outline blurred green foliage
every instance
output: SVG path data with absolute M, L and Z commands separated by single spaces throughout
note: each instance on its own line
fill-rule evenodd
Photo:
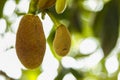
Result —
M 108 55 L 115 46 L 118 38 L 119 32 L 119 14 L 120 16 L 119 11 L 119 3 L 117 0 L 113 0 L 105 4 L 104 9 L 97 13 L 94 23 L 93 28 L 94 33 L 101 41 L 101 45 L 105 54 L 106 57 Z
M 3 10 L 5 3 L 7 0 L 0 0 L 0 19 L 3 15 Z
M 64 76 L 68 73 L 72 73 L 74 77 L 78 80 L 117 80 L 117 77 L 120 70 L 120 68 L 114 73 L 111 75 L 109 75 L 106 69 L 105 64 L 106 58 L 112 54 L 109 54 L 113 51 L 117 44 L 119 38 L 120 12 L 120 0 L 108 0 L 110 1 L 101 0 L 103 3 L 103 9 L 101 6 L 101 10 L 95 11 L 97 10 L 86 9 L 84 2 L 88 0 L 69 0 L 68 6 L 67 7 L 65 11 L 61 14 L 57 14 L 55 10 L 54 6 L 48 9 L 48 10 L 55 18 L 55 19 L 59 21 L 67 26 L 71 34 L 72 38 L 72 44 L 70 53 L 67 55 L 73 57 L 75 60 L 88 57 L 93 54 L 92 53 L 88 55 L 84 54 L 81 54 L 76 48 L 76 51 L 73 50 L 76 45 L 80 41 L 83 39 L 91 37 L 95 38 L 99 43 L 98 46 L 99 46 L 97 49 L 101 47 L 104 53 L 104 58 L 99 62 L 97 67 L 99 67 L 99 65 L 102 65 L 102 70 L 97 74 L 93 73 L 93 71 L 97 71 L 97 69 L 90 70 L 84 71 L 80 69 L 65 68 L 61 63 L 61 57 L 57 56 L 53 49 L 52 44 L 54 38 L 55 32 L 55 25 L 53 25 L 53 27 L 47 39 L 47 41 L 50 47 L 51 51 L 55 57 L 59 62 L 58 74 L 55 79 L 56 80 L 62 80 Z M 37 69 L 35 70 L 22 70 L 22 74 L 23 73 L 20 79 L 21 80 L 36 80 L 38 75 L 43 72 L 41 71 L 43 70 Z M 4 18 L 7 22 L 9 18 L 10 17 L 5 18 L 7 17 L 3 14 L 3 11 L 5 3 L 8 0 L 0 0 L 0 18 Z M 18 17 L 22 15 L 24 14 L 22 13 L 23 14 L 20 13 L 15 10 L 14 12 Z M 119 57 L 120 53 L 118 52 L 116 52 L 118 60 L 119 60 L 120 56 Z M 21 0 L 15 0 L 16 4 L 19 4 L 19 1 Z M 32 8 L 32 13 L 35 13 L 33 12 L 37 10 L 33 8 Z M 34 6 L 32 5 L 34 7 L 36 3 L 32 3 L 34 4 Z M 37 14 L 39 14 L 40 11 L 39 10 Z M 9 24 L 10 23 L 6 24 L 9 25 Z M 42 13 L 44 13 L 43 11 Z M 99 2 L 98 3 L 99 5 Z M 7 27 L 8 29 L 8 26 Z

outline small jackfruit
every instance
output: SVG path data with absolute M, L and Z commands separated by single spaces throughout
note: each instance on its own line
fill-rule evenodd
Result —
M 57 55 L 58 54 L 59 56 L 63 56 L 67 55 L 68 51 L 69 52 L 71 44 L 71 39 L 70 34 L 67 28 L 62 24 L 58 26 L 56 30 L 55 37 L 53 41 L 53 47 Z
M 46 41 L 43 29 L 42 23 L 38 16 L 32 15 L 26 14 L 28 15 L 24 15 L 21 20 L 19 25 L 16 37 L 16 52 L 19 59 L 24 66 L 29 69 L 33 69 L 39 67 L 43 60 L 44 55 L 45 53 L 46 45 Z

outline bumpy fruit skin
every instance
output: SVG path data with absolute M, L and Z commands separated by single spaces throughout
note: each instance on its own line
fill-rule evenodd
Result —
M 38 3 L 38 8 L 41 10 L 47 9 L 51 7 L 55 4 L 56 0 L 39 0 Z
M 55 6 L 56 12 L 59 14 L 63 13 L 65 9 L 67 4 L 67 0 L 57 0 Z
M 55 51 L 59 56 L 63 56 L 67 55 L 68 51 L 69 52 L 71 44 L 71 39 L 70 34 L 68 30 L 65 26 L 61 24 L 59 27 L 57 27 L 54 40 L 53 41 L 53 47 Z
M 38 16 L 32 15 L 24 15 L 26 16 L 22 16 L 24 17 L 22 18 L 20 23 L 19 26 L 17 33 L 16 40 L 16 49 L 17 55 L 19 59 L 24 66 L 29 69 L 33 69 L 39 67 L 43 60 L 44 55 L 46 47 L 46 41 L 44 33 L 42 24 Z

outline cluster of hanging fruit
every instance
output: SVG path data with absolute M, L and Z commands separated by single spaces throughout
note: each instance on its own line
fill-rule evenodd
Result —
M 34 69 L 38 67 L 39 67 L 43 60 L 46 48 L 46 41 L 44 32 L 42 23 L 40 19 L 37 15 L 38 14 L 29 13 L 27 14 L 25 14 L 22 18 L 19 25 L 16 37 L 16 52 L 19 59 L 24 66 L 29 69 Z M 60 56 L 65 56 L 69 52 L 71 44 L 71 41 L 70 34 L 66 26 L 62 24 L 58 24 L 60 25 L 57 25 L 55 36 L 53 42 L 53 47 L 55 52 Z M 67 2 L 66 0 L 31 0 L 31 6 L 32 4 L 35 8 L 36 5 L 37 9 L 42 10 L 48 9 L 54 5 L 55 5 L 55 7 L 56 13 L 61 14 L 65 10 Z M 32 13 L 34 10 L 35 12 L 34 8 L 30 8 Z

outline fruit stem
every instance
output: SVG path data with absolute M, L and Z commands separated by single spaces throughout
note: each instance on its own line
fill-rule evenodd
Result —
M 50 11 L 46 11 L 46 12 L 53 22 L 55 26 L 56 29 L 61 23 L 54 17 L 54 16 Z
M 28 13 L 32 14 L 36 14 L 37 10 L 37 6 L 38 0 L 31 0 L 29 8 Z
M 53 55 L 58 61 L 59 63 L 61 61 L 62 57 L 59 56 L 55 53 L 53 53 Z

